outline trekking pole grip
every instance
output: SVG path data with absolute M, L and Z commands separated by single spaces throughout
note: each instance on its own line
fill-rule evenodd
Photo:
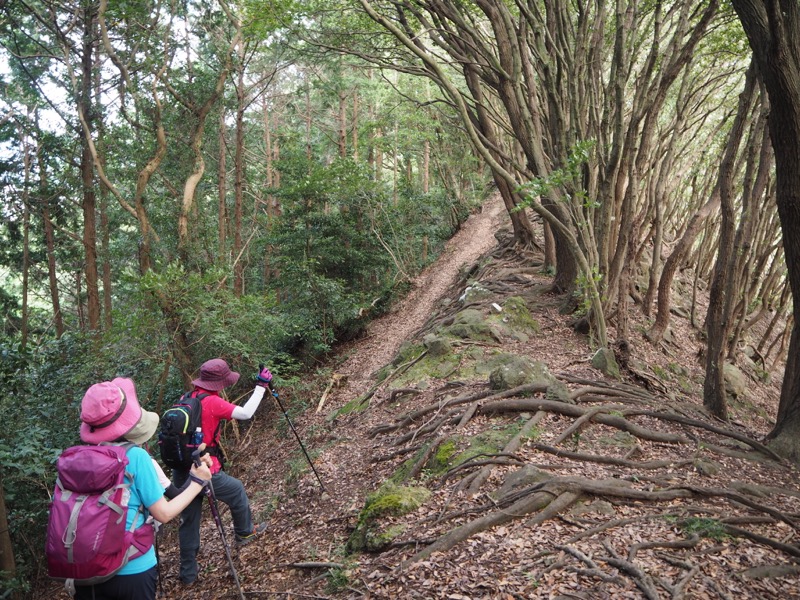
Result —
M 197 449 L 192 452 L 192 461 L 195 466 L 200 467 L 202 463 L 200 459 L 206 452 L 206 444 L 202 442 L 197 448 Z

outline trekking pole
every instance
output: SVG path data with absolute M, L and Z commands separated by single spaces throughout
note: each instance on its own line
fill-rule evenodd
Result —
M 159 589 L 159 597 L 164 598 L 165 594 L 163 586 L 163 580 L 161 570 L 161 564 L 159 552 L 159 544 L 158 542 L 160 534 L 160 525 L 156 525 L 156 529 L 154 539 L 154 549 L 156 557 L 157 576 Z
M 267 384 L 267 388 L 275 399 L 284 415 L 302 450 L 306 458 L 320 485 L 323 492 L 327 492 L 327 491 L 318 473 L 315 468 L 311 459 L 298 433 L 295 428 L 276 391 L 272 388 L 270 384 Z M 263 365 L 260 366 L 263 370 Z
M 209 480 L 203 491 L 208 498 L 211 511 L 213 517 L 217 528 L 220 534 L 230 569 L 238 590 L 239 594 L 241 600 L 246 600 L 234 565 L 229 547 L 219 513 L 211 481 Z M 196 466 L 200 466 L 200 450 L 198 449 L 192 453 L 193 460 Z

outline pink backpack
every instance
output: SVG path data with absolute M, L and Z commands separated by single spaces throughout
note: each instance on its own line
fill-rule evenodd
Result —
M 131 482 L 134 475 L 125 472 L 129 461 L 125 452 L 133 444 L 111 445 L 72 446 L 63 451 L 57 462 L 58 475 L 50 508 L 46 546 L 46 553 L 49 576 L 56 579 L 74 579 L 77 585 L 90 585 L 100 583 L 113 577 L 128 561 L 145 553 L 153 543 L 154 533 L 152 525 L 146 524 L 131 530 L 126 529 L 126 518 L 131 491 L 130 484 L 124 481 L 126 474 Z

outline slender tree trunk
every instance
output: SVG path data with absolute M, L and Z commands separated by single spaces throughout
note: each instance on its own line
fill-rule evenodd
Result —
M 720 202 L 719 187 L 716 186 L 709 201 L 691 217 L 689 224 L 684 233 L 665 262 L 659 281 L 658 290 L 656 317 L 652 326 L 647 334 L 648 339 L 654 342 L 660 341 L 669 323 L 671 299 L 671 289 L 675 273 L 686 255 L 693 245 L 707 217 L 718 208 Z
M 101 273 L 103 288 L 103 308 L 104 326 L 107 331 L 111 331 L 113 324 L 112 301 L 112 283 L 109 224 L 107 211 L 108 203 L 109 189 L 100 177 L 99 188 L 99 196 L 100 202 L 99 206 L 101 249 Z M 102 93 L 99 69 L 95 69 L 93 82 L 94 88 L 95 114 L 103 116 Z M 97 138 L 98 158 L 105 168 L 105 129 L 102 117 L 98 119 Z M 101 65 L 100 43 L 95 48 L 96 63 Z
M 74 272 L 75 283 L 76 313 L 79 329 L 83 332 L 86 328 L 85 306 L 83 296 L 83 288 L 82 279 L 83 271 L 79 269 Z
M 226 256 L 228 219 L 226 199 L 227 193 L 227 160 L 225 109 L 220 110 L 220 118 L 218 130 L 218 143 L 219 147 L 218 156 L 218 261 L 223 264 Z
M 237 97 L 235 156 L 235 174 L 234 187 L 235 191 L 234 206 L 234 217 L 233 230 L 234 240 L 233 247 L 234 295 L 240 298 L 244 293 L 244 272 L 245 258 L 243 254 L 242 230 L 243 222 L 243 212 L 245 177 L 245 165 L 244 161 L 245 149 L 245 130 L 244 116 L 246 105 L 246 93 L 244 81 L 243 49 L 240 47 L 236 89 Z
M 359 158 L 359 111 L 360 107 L 359 102 L 359 96 L 358 91 L 354 89 L 353 92 L 353 107 L 352 130 L 353 161 L 358 162 Z
M 704 405 L 710 413 L 722 419 L 727 419 L 727 405 L 724 381 L 724 370 L 725 350 L 730 329 L 729 317 L 731 310 L 731 301 L 728 284 L 733 264 L 734 223 L 733 186 L 736 157 L 756 91 L 755 78 L 755 63 L 753 62 L 748 70 L 744 89 L 740 96 L 738 112 L 732 128 L 720 167 L 719 182 L 721 209 L 720 239 L 718 247 L 717 259 L 713 274 L 706 320 L 707 341 L 706 362 L 706 376 L 704 386 Z
M 86 121 L 90 131 L 84 133 L 81 143 L 82 148 L 80 166 L 82 186 L 83 236 L 85 282 L 87 297 L 88 330 L 98 333 L 100 329 L 100 304 L 98 282 L 97 249 L 96 216 L 96 200 L 94 180 L 93 159 L 88 140 L 92 130 L 92 119 L 88 116 L 92 114 L 93 46 L 95 23 L 95 13 L 87 11 L 84 18 L 83 43 L 81 61 L 81 95 L 80 100 L 82 113 L 87 116 Z
M 555 248 L 555 240 L 552 229 L 548 222 L 543 222 L 544 236 L 544 267 L 547 272 L 555 272 L 557 262 Z
M 426 139 L 424 142 L 423 152 L 422 177 L 422 190 L 424 194 L 429 194 L 430 174 L 430 141 Z
M 225 83 L 232 67 L 232 53 L 240 45 L 242 33 L 240 24 L 236 22 L 236 33 L 230 44 L 223 64 L 218 73 L 214 89 L 202 103 L 189 102 L 182 98 L 184 105 L 190 108 L 195 121 L 191 132 L 189 144 L 194 161 L 192 173 L 188 176 L 185 182 L 178 220 L 178 249 L 181 260 L 186 263 L 189 259 L 189 216 L 194 209 L 195 193 L 205 171 L 205 162 L 202 150 L 206 121 L 211 110 L 222 95 Z
M 103 307 L 104 325 L 107 330 L 111 330 L 113 323 L 112 288 L 112 280 L 110 250 L 110 239 L 109 224 L 107 210 L 107 193 L 103 188 L 101 183 L 100 198 L 100 214 L 102 262 L 103 302 Z
M 20 341 L 21 349 L 25 349 L 27 345 L 29 328 L 29 291 L 30 257 L 29 237 L 30 233 L 30 201 L 31 165 L 32 161 L 30 144 L 27 136 L 20 126 L 19 131 L 19 140 L 23 155 L 23 181 L 22 202 L 23 208 L 22 231 L 23 236 L 22 277 L 21 337 Z
M 338 95 L 339 99 L 338 119 L 339 125 L 339 139 L 338 137 L 339 154 L 340 158 L 346 158 L 347 154 L 346 141 L 347 143 L 347 131 L 346 108 L 346 95 L 344 90 L 340 90 Z
M 50 297 L 56 336 L 59 339 L 64 333 L 63 317 L 60 305 L 60 297 L 58 288 L 57 267 L 55 253 L 55 243 L 54 228 L 50 216 L 50 203 L 46 165 L 44 159 L 40 140 L 37 139 L 37 147 L 35 155 L 37 160 L 39 179 L 39 186 L 38 193 L 41 212 L 48 268 L 48 277 Z M 38 111 L 34 116 L 37 131 L 39 128 Z
M 262 104 L 263 124 L 263 131 L 264 129 L 263 141 L 265 149 L 265 184 L 267 188 L 271 190 L 274 186 L 273 175 L 273 169 L 271 121 L 269 111 L 269 105 L 265 97 Z M 274 196 L 270 191 L 267 195 L 266 201 L 267 203 L 267 212 L 270 222 L 274 214 L 274 204 L 275 200 Z
M 306 158 L 310 165 L 312 158 L 312 140 L 311 136 L 312 128 L 312 109 L 310 91 L 310 85 L 307 81 L 305 88 L 306 110 L 305 121 L 306 119 Z
M 0 468 L 0 571 L 5 579 L 13 579 L 16 575 L 16 566 L 15 559 L 8 521 L 8 514 L 4 496 L 3 479 L 2 477 L 3 473 Z
M 384 158 L 382 145 L 383 141 L 383 131 L 381 127 L 377 127 L 373 139 L 373 146 L 375 149 L 374 165 L 375 169 L 375 177 L 376 181 L 382 180 L 383 174 L 383 158 Z

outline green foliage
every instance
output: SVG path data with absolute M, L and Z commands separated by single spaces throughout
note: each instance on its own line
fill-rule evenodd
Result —
M 328 593 L 337 593 L 346 591 L 350 585 L 350 573 L 347 569 L 341 568 L 329 568 L 326 577 L 327 578 L 326 589 Z
M 723 541 L 731 537 L 727 531 L 724 524 L 716 519 L 698 517 L 686 519 L 679 524 L 680 527 L 685 534 L 698 536 L 702 538 L 708 538 L 718 542 Z
M 291 348 L 309 356 L 326 352 L 334 341 L 349 338 L 357 334 L 366 324 L 360 314 L 364 308 L 381 310 L 394 293 L 398 275 L 409 277 L 425 265 L 418 259 L 424 238 L 428 240 L 431 258 L 453 231 L 446 216 L 450 210 L 450 203 L 439 197 L 404 195 L 395 205 L 382 185 L 372 180 L 362 166 L 348 159 L 339 159 L 326 166 L 308 162 L 297 156 L 282 161 L 281 169 L 293 183 L 273 191 L 281 200 L 283 214 L 273 222 L 267 244 L 275 250 L 270 262 L 278 272 L 274 287 L 279 291 L 280 303 L 278 309 L 284 317 L 284 327 Z
M 590 275 L 579 273 L 576 282 L 576 288 L 573 294 L 577 301 L 577 307 L 574 313 L 579 316 L 587 315 L 592 307 L 591 292 L 592 287 L 598 290 L 603 280 L 603 276 L 599 271 L 597 267 L 592 267 Z
M 595 200 L 589 198 L 579 184 L 581 178 L 583 166 L 588 162 L 595 144 L 594 140 L 586 140 L 577 143 L 571 151 L 567 159 L 567 163 L 563 168 L 555 169 L 545 177 L 539 177 L 535 178 L 525 185 L 521 186 L 520 190 L 525 198 L 515 210 L 520 210 L 531 205 L 535 198 L 547 195 L 553 188 L 563 188 L 567 190 L 572 190 L 574 197 L 586 208 L 595 208 L 599 206 Z
M 65 359 L 85 342 L 81 337 L 66 337 L 57 343 L 49 344 L 36 353 L 13 346 L 0 346 L 0 382 L 4 390 L 0 398 L 0 419 L 3 423 L 0 433 L 0 478 L 4 490 L 11 536 L 16 549 L 15 558 L 20 577 L 25 577 L 41 568 L 40 562 L 43 558 L 37 549 L 44 547 L 44 528 L 42 524 L 47 522 L 48 502 L 53 483 L 53 462 L 63 448 L 77 442 L 78 433 L 76 399 L 73 391 L 76 380 L 68 371 Z

